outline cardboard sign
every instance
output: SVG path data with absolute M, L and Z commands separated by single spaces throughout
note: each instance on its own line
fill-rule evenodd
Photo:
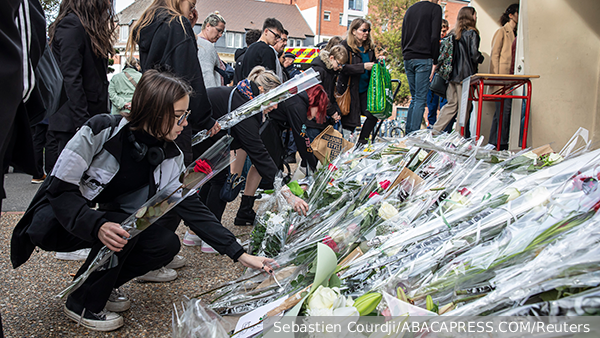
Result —
M 392 189 L 402 182 L 404 179 L 409 178 L 409 180 L 413 181 L 415 187 L 419 185 L 423 182 L 423 179 L 419 176 L 407 168 L 404 168 L 397 177 L 394 181 L 389 189 L 390 190 Z
M 540 156 L 550 153 L 554 153 L 554 151 L 549 144 L 546 144 L 546 145 L 539 147 L 531 151 L 534 153 L 539 157 Z
M 326 163 L 331 161 L 341 153 L 353 147 L 354 144 L 345 140 L 340 132 L 334 129 L 333 126 L 329 125 L 323 131 L 323 132 L 316 137 L 311 144 L 314 154 L 321 163 Z

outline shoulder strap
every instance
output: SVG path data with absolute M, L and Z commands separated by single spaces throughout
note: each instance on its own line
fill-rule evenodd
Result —
M 131 75 L 126 72 L 123 72 L 128 79 L 133 85 L 135 88 L 137 85 L 137 84 Z

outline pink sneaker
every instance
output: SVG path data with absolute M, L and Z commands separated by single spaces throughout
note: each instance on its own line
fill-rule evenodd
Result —
M 190 234 L 187 230 L 182 241 L 182 243 L 186 246 L 199 246 L 203 245 L 203 242 L 200 238 L 200 237 L 194 234 Z
M 211 253 L 218 254 L 218 252 L 213 248 L 209 245 L 207 243 L 203 242 L 201 247 L 201 251 L 205 253 Z

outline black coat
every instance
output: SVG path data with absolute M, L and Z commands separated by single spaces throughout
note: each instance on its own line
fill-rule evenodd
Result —
M 478 64 L 483 63 L 484 57 L 479 51 L 480 38 L 476 31 L 470 29 L 462 33 L 460 40 L 454 40 L 453 67 L 450 77 L 450 81 L 455 82 L 461 82 L 466 78 L 478 72 Z
M 249 47 L 245 47 L 236 50 L 234 56 L 235 64 L 234 77 L 233 82 L 234 80 L 234 84 L 236 84 L 243 79 L 242 76 L 242 68 L 244 56 L 248 48 Z
M 341 111 L 335 98 L 336 83 L 339 73 L 332 69 L 327 67 L 321 57 L 315 57 L 310 64 L 314 70 L 318 72 L 321 80 L 321 83 L 328 97 L 329 101 L 327 108 L 327 116 L 331 117 L 337 112 L 341 117 Z M 325 130 L 326 126 L 333 123 L 333 119 L 330 119 L 321 125 L 314 120 L 308 120 L 306 123 L 306 127 L 315 128 L 321 130 Z
M 191 113 L 188 119 L 190 126 L 186 126 L 176 141 L 184 154 L 186 166 L 193 161 L 191 141 L 192 134 L 198 131 L 212 128 L 216 121 L 212 118 L 210 101 L 207 96 L 201 68 L 197 54 L 196 37 L 188 19 L 181 16 L 173 19 L 165 10 L 158 10 L 152 22 L 140 31 L 139 47 L 141 68 L 143 72 L 158 66 L 166 68 L 189 83 L 193 89 L 194 93 L 190 98 L 189 108 Z
M 360 117 L 362 113 L 359 98 L 359 84 L 361 75 L 366 71 L 360 54 L 353 51 L 348 44 L 346 39 L 340 43 L 346 48 L 349 58 L 349 63 L 344 65 L 338 78 L 337 89 L 340 94 L 344 93 L 348 84 L 348 79 L 350 76 L 350 92 L 351 100 L 350 111 L 348 115 L 342 117 L 341 121 L 343 128 L 352 130 L 361 125 Z M 369 60 L 373 63 L 376 59 L 373 49 L 367 51 L 369 55 Z
M 51 45 L 55 58 L 58 63 L 64 79 L 64 87 L 69 101 L 49 117 L 49 130 L 54 131 L 74 133 L 92 116 L 102 113 L 110 113 L 108 95 L 108 80 L 106 75 L 108 64 L 108 58 L 100 57 L 95 54 L 92 48 L 91 40 L 77 16 L 73 13 L 68 13 L 57 26 Z
M 241 79 L 246 79 L 255 66 L 262 66 L 269 70 L 276 72 L 277 69 L 276 62 L 279 62 L 277 58 L 273 49 L 268 44 L 264 42 L 259 40 L 249 46 L 244 55 L 242 66 L 242 70 Z

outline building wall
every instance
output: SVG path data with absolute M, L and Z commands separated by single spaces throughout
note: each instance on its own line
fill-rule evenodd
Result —
M 460 8 L 464 7 L 469 5 L 469 3 L 462 1 L 458 1 L 446 0 L 441 2 L 442 6 L 444 6 L 444 19 L 448 20 L 450 29 L 452 29 L 455 27 L 457 15 Z
M 539 79 L 532 79 L 533 86 L 528 140 L 527 144 L 534 147 L 550 143 L 555 150 L 559 151 L 581 126 L 590 130 L 590 137 L 595 141 L 600 135 L 600 22 L 596 19 L 600 12 L 600 2 L 596 0 L 521 0 L 520 5 L 516 66 L 518 74 L 540 75 Z M 473 0 L 472 4 L 478 11 L 478 27 L 481 33 L 481 50 L 486 57 L 486 63 L 480 68 L 480 72 L 488 72 L 492 36 L 499 27 L 497 21 L 501 14 L 512 1 L 496 0 Z M 521 108 L 521 100 L 514 100 L 511 121 L 510 148 L 518 148 L 519 121 Z M 487 139 L 494 107 L 485 105 L 482 123 L 484 134 Z

